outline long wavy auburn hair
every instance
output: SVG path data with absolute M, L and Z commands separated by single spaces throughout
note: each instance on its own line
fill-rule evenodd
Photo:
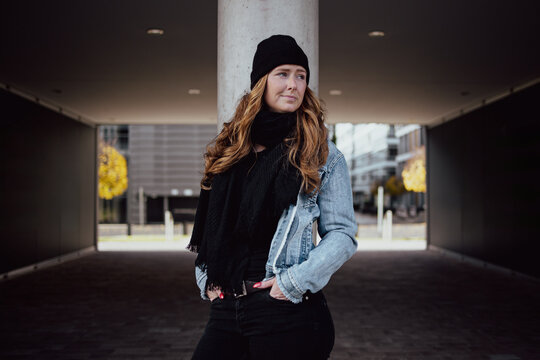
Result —
M 224 124 L 222 131 L 208 144 L 204 155 L 205 163 L 204 175 L 201 181 L 201 188 L 210 190 L 213 177 L 218 174 L 225 172 L 252 150 L 254 145 L 251 140 L 251 126 L 256 115 L 260 111 L 264 104 L 263 100 L 268 74 L 258 81 L 251 91 L 241 98 L 231 121 Z M 327 136 L 328 132 L 324 124 L 325 112 L 321 102 L 309 87 L 306 87 L 303 101 L 297 112 L 297 125 L 292 137 L 284 139 L 288 150 L 288 160 L 294 167 L 298 169 L 302 177 L 302 188 L 307 194 L 319 188 L 320 182 L 318 170 L 326 161 L 328 154 Z

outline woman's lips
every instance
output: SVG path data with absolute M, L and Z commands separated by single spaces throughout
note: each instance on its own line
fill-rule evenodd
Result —
M 296 100 L 296 97 L 295 96 L 285 95 L 283 95 L 281 96 L 289 100 L 294 100 L 292 101 Z

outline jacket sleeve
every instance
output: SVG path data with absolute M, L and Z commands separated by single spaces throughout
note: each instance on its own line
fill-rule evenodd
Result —
M 200 290 L 200 295 L 203 300 L 210 300 L 207 295 L 206 293 L 206 289 L 207 275 L 206 271 L 201 270 L 198 266 L 195 266 L 195 275 L 197 284 Z
M 210 190 L 201 189 L 195 217 L 192 235 L 188 248 L 190 251 L 199 252 L 203 239 L 204 230 L 208 208 L 209 196 Z M 195 266 L 195 276 L 196 282 L 200 290 L 201 298 L 205 300 L 209 300 L 206 294 L 207 273 L 199 268 L 199 266 Z
M 331 276 L 354 254 L 357 248 L 357 242 L 355 238 L 356 228 L 356 222 L 352 199 L 352 192 L 347 164 L 342 154 L 340 154 L 326 175 L 326 180 L 321 186 L 317 200 L 320 211 L 318 222 L 318 230 L 321 240 L 317 246 L 311 250 L 307 259 L 303 262 L 285 269 L 275 276 L 280 288 L 286 297 L 294 303 L 302 302 L 302 295 L 307 291 L 316 292 L 323 288 L 329 281 Z

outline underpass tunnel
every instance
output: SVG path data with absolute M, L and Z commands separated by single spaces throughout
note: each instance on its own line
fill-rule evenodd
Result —
M 236 54 L 224 51 L 238 45 L 239 53 L 250 53 L 262 33 L 281 30 L 298 31 L 299 40 L 313 58 L 313 85 L 328 106 L 328 126 L 341 123 L 419 124 L 425 130 L 426 156 L 426 249 L 421 251 L 356 253 L 334 276 L 327 290 L 339 332 L 334 359 L 360 358 L 463 359 L 517 360 L 538 358 L 540 279 L 539 245 L 540 163 L 540 52 L 535 44 L 539 34 L 537 3 L 524 1 L 506 6 L 479 1 L 432 5 L 416 2 L 406 10 L 400 3 L 370 4 L 348 1 L 324 2 L 282 2 L 281 10 L 299 4 L 308 8 L 297 23 L 273 8 L 256 13 L 257 6 L 240 8 L 253 12 L 253 18 L 229 12 L 228 3 L 164 1 L 151 22 L 144 3 L 136 1 L 124 9 L 108 3 L 72 5 L 66 2 L 45 8 L 36 4 L 29 15 L 21 4 L 10 4 L 3 13 L 0 70 L 1 221 L 0 260 L 0 333 L 9 345 L 0 350 L 1 358 L 187 358 L 203 328 L 206 305 L 199 299 L 193 272 L 194 255 L 186 252 L 98 252 L 98 155 L 100 126 L 203 124 L 220 129 L 230 110 L 222 105 L 247 89 L 248 79 L 239 78 L 233 65 Z M 148 207 L 144 221 L 160 219 L 163 209 L 194 207 L 199 188 L 179 194 L 141 194 Z M 260 31 L 233 33 L 235 21 L 276 15 L 283 17 Z M 169 26 L 161 39 L 149 34 L 158 18 Z M 140 223 L 138 209 L 128 202 L 126 223 Z M 109 27 L 84 32 L 95 18 L 102 19 Z M 22 26 L 20 35 L 13 32 L 17 19 L 36 26 Z M 78 37 L 60 32 L 64 20 Z M 136 202 L 140 189 L 132 186 L 129 197 Z M 420 24 L 433 24 L 433 33 L 424 31 Z M 131 37 L 127 35 L 134 25 L 141 32 Z M 108 31 L 118 27 L 124 30 L 111 36 Z M 251 64 L 239 64 L 247 75 Z M 83 22 L 73 15 L 87 13 Z M 120 20 L 127 11 L 128 25 Z M 43 54 L 46 47 L 54 56 Z M 377 28 L 387 26 L 387 34 Z
M 538 227 L 536 206 L 538 195 L 535 184 L 538 173 L 538 111 L 535 105 L 540 87 L 535 84 L 436 126 L 427 128 L 427 234 L 428 248 L 466 257 L 536 278 L 540 271 L 535 255 L 539 246 L 536 240 Z M 4 89 L 1 97 L 4 114 L 2 138 L 4 171 L 3 184 L 3 233 L 1 270 L 5 279 L 12 272 L 66 256 L 95 250 L 97 243 L 97 218 L 96 167 L 97 129 Z
M 97 231 L 97 196 L 96 159 L 97 139 L 96 127 L 81 122 L 29 100 L 3 88 L 0 93 L 2 120 L 1 142 L 4 167 L 2 173 L 2 213 L 1 218 L 3 233 L 1 245 L 0 273 L 6 278 L 23 270 L 30 270 L 43 262 L 54 262 L 62 257 L 95 251 Z
M 538 207 L 540 194 L 534 184 L 540 173 L 540 112 L 535 104 L 540 96 L 540 85 L 536 84 L 436 127 L 428 128 L 427 136 L 428 186 L 428 242 L 430 248 L 445 250 L 518 273 L 537 278 L 540 274 L 540 269 L 536 256 L 540 248 L 537 240 L 539 235 Z

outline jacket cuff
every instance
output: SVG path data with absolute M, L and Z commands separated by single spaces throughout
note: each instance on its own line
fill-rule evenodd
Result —
M 204 300 L 210 300 L 208 296 L 206 294 L 206 290 L 201 290 L 200 293 L 201 298 Z
M 198 288 L 199 287 L 200 291 L 200 295 L 203 300 L 210 300 L 206 293 L 206 289 L 207 275 L 205 271 L 200 270 L 196 265 L 195 270 L 195 275 Z
M 279 288 L 288 299 L 292 302 L 296 304 L 302 302 L 302 297 L 305 291 L 301 289 L 295 279 L 292 271 L 292 267 L 290 267 L 276 275 L 276 279 L 278 283 Z

